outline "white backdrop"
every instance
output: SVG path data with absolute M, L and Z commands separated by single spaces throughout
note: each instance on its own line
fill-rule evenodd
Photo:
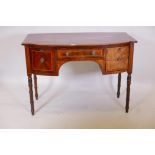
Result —
M 155 63 L 155 54 L 154 50 L 155 38 L 155 27 L 77 27 L 59 27 L 0 27 L 0 106 L 0 127 L 3 128 L 155 128 L 155 107 L 154 103 L 155 99 L 154 95 L 155 89 L 154 87 L 155 83 L 155 71 L 154 67 Z M 90 62 L 74 62 L 65 64 L 61 69 L 59 77 L 38 77 L 40 99 L 36 104 L 36 114 L 33 118 L 30 114 L 26 72 L 24 48 L 21 43 L 28 33 L 55 33 L 58 32 L 127 32 L 137 40 L 139 44 L 135 44 L 134 65 L 132 80 L 130 110 L 129 114 L 124 114 L 125 100 L 126 78 L 126 73 L 123 74 L 121 94 L 119 101 L 116 97 L 117 77 L 116 75 L 102 76 L 101 72 L 97 64 Z

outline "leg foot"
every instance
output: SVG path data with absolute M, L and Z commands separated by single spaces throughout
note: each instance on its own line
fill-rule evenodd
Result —
M 33 93 L 32 79 L 32 76 L 30 75 L 28 75 L 28 79 L 29 91 L 30 98 L 31 112 L 33 116 L 34 114 L 34 106 Z
M 131 81 L 131 74 L 128 74 L 127 81 L 127 88 L 126 101 L 126 106 L 125 110 L 126 108 L 126 113 L 128 113 L 129 109 L 130 93 L 130 89 Z
M 34 83 L 35 95 L 36 100 L 38 100 L 38 94 L 37 81 L 37 77 L 38 76 L 34 75 Z
M 121 81 L 121 73 L 119 73 L 118 76 L 118 84 L 117 97 L 118 99 L 120 97 L 120 93 Z

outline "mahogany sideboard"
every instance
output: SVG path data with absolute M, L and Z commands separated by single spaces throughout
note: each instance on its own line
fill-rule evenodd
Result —
M 127 72 L 127 84 L 126 101 L 126 105 L 125 110 L 128 114 L 129 109 L 130 89 L 131 81 L 131 77 L 133 65 L 134 43 L 137 43 L 137 41 L 126 33 L 122 32 L 123 33 L 64 33 L 42 34 L 29 34 L 23 42 L 22 45 L 26 46 L 25 47 L 25 51 L 27 71 L 29 90 L 31 110 L 32 116 L 35 113 L 34 106 L 33 92 L 32 75 L 34 75 L 34 82 L 35 98 L 38 99 L 37 80 L 37 75 L 58 76 L 60 67 L 65 63 L 71 61 L 92 61 L 96 62 L 99 66 L 101 70 L 103 75 L 112 74 L 118 74 L 118 84 L 117 97 L 120 98 L 121 76 L 121 72 Z

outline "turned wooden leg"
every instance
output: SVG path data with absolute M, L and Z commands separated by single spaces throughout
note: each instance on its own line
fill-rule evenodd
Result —
M 28 79 L 29 91 L 30 98 L 31 112 L 33 116 L 34 114 L 34 106 L 33 93 L 33 89 L 32 80 L 32 76 L 30 75 L 28 75 Z
M 37 81 L 37 77 L 38 76 L 34 75 L 34 83 L 35 95 L 36 100 L 38 100 L 38 94 Z
M 130 89 L 131 81 L 131 74 L 128 74 L 127 81 L 127 88 L 126 101 L 126 113 L 128 113 L 129 109 L 130 93 Z
M 121 81 L 121 73 L 119 73 L 118 76 L 118 84 L 117 97 L 118 99 L 120 97 L 120 93 Z

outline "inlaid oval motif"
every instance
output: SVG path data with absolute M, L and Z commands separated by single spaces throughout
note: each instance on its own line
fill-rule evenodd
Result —
M 45 62 L 45 58 L 41 57 L 40 59 L 40 63 L 43 64 Z

